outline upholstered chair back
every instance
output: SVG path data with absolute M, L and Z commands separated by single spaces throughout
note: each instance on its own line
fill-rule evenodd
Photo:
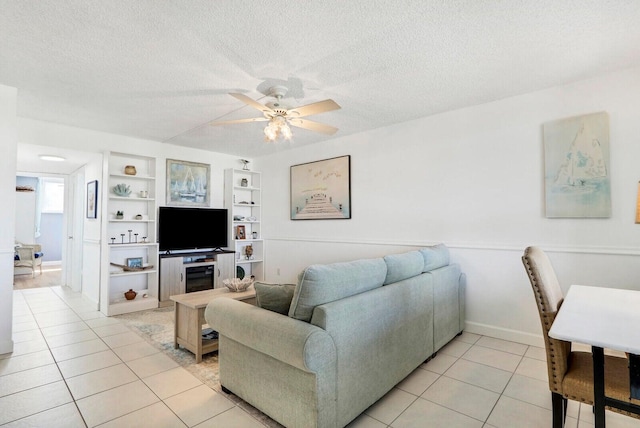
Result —
M 549 338 L 548 333 L 560 307 L 563 301 L 564 297 L 554 270 L 548 257 L 539 247 L 529 247 L 525 250 L 522 260 L 531 284 L 538 309 L 542 327 L 546 350 L 549 382 L 549 387 L 552 392 L 562 393 L 562 380 L 567 372 L 572 343 Z

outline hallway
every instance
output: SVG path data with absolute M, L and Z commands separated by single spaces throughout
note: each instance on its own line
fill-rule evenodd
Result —
M 61 264 L 48 264 L 42 266 L 42 275 L 37 270 L 34 278 L 31 274 L 26 274 L 14 275 L 14 290 L 59 286 L 62 285 L 62 269 Z

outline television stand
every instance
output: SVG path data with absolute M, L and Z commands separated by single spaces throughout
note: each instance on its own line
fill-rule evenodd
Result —
M 160 254 L 159 273 L 160 284 L 159 285 L 160 306 L 169 306 L 172 304 L 170 297 L 174 295 L 186 294 L 187 269 L 203 266 L 213 266 L 213 285 L 215 289 L 224 287 L 223 280 L 226 279 L 235 278 L 235 252 L 225 250 L 217 251 L 211 250 L 179 253 Z

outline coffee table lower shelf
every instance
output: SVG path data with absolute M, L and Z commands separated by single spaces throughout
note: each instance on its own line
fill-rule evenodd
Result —
M 175 302 L 174 341 L 174 348 L 183 347 L 195 354 L 196 363 L 202 362 L 202 355 L 208 353 L 218 350 L 218 339 L 202 339 L 203 326 L 206 326 L 206 321 L 204 317 L 204 313 L 207 305 L 211 300 L 221 297 L 226 297 L 231 298 L 249 303 L 255 303 L 255 292 L 252 287 L 244 292 L 231 292 L 225 288 L 216 289 L 171 296 L 170 299 Z

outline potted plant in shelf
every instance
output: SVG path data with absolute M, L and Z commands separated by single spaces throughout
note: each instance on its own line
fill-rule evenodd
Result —
M 117 211 L 116 214 L 115 218 L 118 219 L 123 219 L 123 211 Z

